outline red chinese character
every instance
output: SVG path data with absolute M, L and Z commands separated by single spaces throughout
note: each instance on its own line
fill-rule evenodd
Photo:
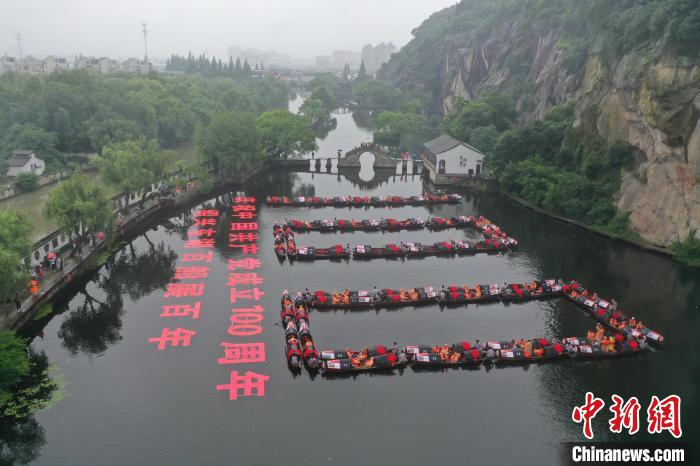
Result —
M 259 277 L 256 273 L 229 273 L 228 283 L 227 284 L 228 286 L 243 285 L 257 285 L 263 283 L 263 277 Z
M 670 395 L 661 400 L 654 395 L 647 410 L 648 425 L 647 430 L 649 434 L 660 433 L 665 430 L 669 431 L 676 439 L 682 437 L 681 420 L 681 398 L 677 395 Z
M 247 290 L 238 290 L 235 288 L 230 288 L 230 302 L 235 303 L 237 298 L 259 301 L 260 297 L 266 293 L 260 291 L 256 286 L 255 288 Z
M 255 212 L 256 210 L 256 206 L 254 205 L 235 205 L 233 206 L 232 207 L 232 212 Z
M 224 342 L 220 344 L 224 349 L 224 356 L 217 359 L 219 364 L 255 363 L 260 362 L 264 362 L 266 359 L 264 342 L 254 343 L 245 343 L 237 344 Z
M 197 229 L 192 229 L 188 231 L 188 236 L 191 237 L 205 237 L 203 236 L 211 237 L 215 236 L 216 232 L 216 230 L 211 228 L 201 228 Z
M 192 283 L 171 283 L 167 285 L 167 291 L 163 298 L 177 297 L 202 296 L 204 289 L 204 283 L 198 283 L 196 284 Z
M 186 347 L 190 346 L 190 340 L 192 336 L 196 334 L 196 331 L 186 329 L 178 328 L 172 331 L 168 328 L 164 328 L 160 337 L 153 337 L 148 339 L 148 342 L 153 343 L 158 343 L 157 350 L 163 350 L 168 345 L 175 347 L 176 346 L 182 346 Z
M 211 263 L 213 258 L 213 253 L 210 251 L 206 253 L 183 253 L 182 258 L 182 262 L 202 262 Z
M 228 259 L 228 271 L 234 271 L 238 269 L 253 270 L 261 267 L 261 262 L 259 259 L 249 258 L 242 259 Z
M 234 203 L 239 204 L 250 204 L 255 203 L 256 199 L 253 197 L 245 197 L 239 196 L 234 199 Z
M 258 229 L 258 223 L 256 222 L 236 222 L 231 224 L 231 231 L 257 231 Z
M 257 335 L 263 332 L 262 326 L 258 324 L 264 318 L 262 314 L 264 307 L 257 305 L 251 308 L 240 308 L 232 309 L 233 314 L 230 318 L 232 325 L 228 328 L 228 332 L 230 335 L 241 336 L 248 336 Z
M 184 248 L 213 248 L 215 239 L 204 238 L 206 239 L 188 240 Z
M 232 214 L 232 217 L 234 217 L 238 218 L 242 220 L 250 220 L 256 217 L 256 214 L 252 212 L 239 212 L 241 213 L 236 213 Z
M 246 254 L 255 255 L 258 251 L 258 249 L 257 244 L 253 243 L 254 244 L 229 244 L 230 249 L 231 248 L 240 248 L 244 254 Z
M 258 236 L 257 233 L 229 233 L 229 242 L 231 243 L 242 242 L 240 243 L 249 242 L 254 242 L 258 240 Z
M 195 214 L 196 217 L 218 217 L 219 215 L 219 211 L 215 209 L 200 209 L 202 210 L 197 210 Z
M 184 267 L 176 267 L 174 278 L 179 280 L 184 279 L 190 279 L 207 278 L 209 271 L 209 267 L 199 266 L 188 266 Z
M 639 417 L 640 405 L 636 397 L 631 397 L 628 401 L 623 404 L 623 399 L 617 395 L 612 395 L 613 405 L 610 406 L 609 410 L 614 414 L 613 418 L 609 421 L 610 431 L 614 433 L 621 433 L 623 427 L 627 429 L 629 435 L 633 435 L 637 433 L 639 429 Z
M 197 218 L 194 223 L 195 226 L 215 226 L 217 223 L 217 219 L 215 218 Z
M 163 317 L 190 317 L 193 319 L 198 319 L 200 310 L 201 302 L 197 301 L 194 305 L 185 304 L 177 305 L 165 305 L 161 307 L 163 311 L 160 316 Z
M 572 420 L 577 423 L 583 422 L 583 433 L 586 438 L 593 439 L 594 435 L 592 429 L 592 420 L 596 415 L 604 406 L 605 404 L 603 400 L 594 396 L 592 392 L 587 392 L 585 396 L 586 400 L 585 404 L 582 406 L 575 406 L 572 412 Z
M 239 375 L 237 371 L 231 371 L 229 384 L 221 384 L 216 386 L 217 391 L 229 390 L 229 400 L 236 400 L 239 395 L 244 396 L 264 396 L 265 392 L 265 382 L 269 380 L 269 376 L 255 373 L 248 371 L 241 375 Z

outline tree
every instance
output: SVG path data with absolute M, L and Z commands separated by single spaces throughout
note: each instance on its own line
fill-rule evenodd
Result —
M 248 76 L 252 75 L 252 71 L 247 59 L 245 59 L 243 67 L 243 74 L 247 76 Z
M 44 216 L 49 220 L 55 221 L 64 232 L 75 232 L 81 236 L 87 232 L 97 232 L 105 229 L 109 226 L 112 215 L 111 205 L 103 188 L 93 183 L 81 173 L 76 173 L 69 179 L 60 183 L 50 194 L 44 208 Z
M 26 286 L 28 275 L 25 260 L 31 253 L 31 245 L 30 241 L 31 223 L 24 213 L 12 210 L 2 210 L 0 214 L 0 297 L 3 301 L 14 296 L 22 287 Z
M 369 79 L 369 77 L 366 71 L 364 60 L 362 60 L 361 63 L 356 79 L 356 82 L 359 83 L 363 82 Z
M 249 113 L 238 112 L 240 113 L 223 112 L 215 115 L 208 126 L 200 128 L 196 136 L 196 145 L 198 154 L 202 159 L 211 161 L 216 172 L 222 171 L 227 174 L 242 174 L 257 167 L 263 162 L 265 157 L 260 145 L 260 140 L 254 116 Z
M 39 185 L 39 176 L 32 172 L 24 172 L 17 175 L 15 181 L 15 186 L 24 192 L 28 192 L 33 191 L 37 189 Z
M 315 127 L 325 126 L 330 118 L 329 112 L 324 105 L 322 101 L 312 97 L 308 97 L 299 108 L 299 112 L 310 120 Z
M 128 194 L 135 192 L 141 194 L 150 189 L 152 185 L 161 179 L 164 171 L 165 157 L 159 150 L 157 142 L 152 140 L 148 142 L 144 140 L 135 141 L 131 140 L 113 144 L 105 147 L 101 157 L 96 158 L 95 162 L 104 172 L 108 179 L 118 184 Z
M 276 158 L 284 158 L 317 149 L 314 133 L 311 129 L 311 121 L 307 118 L 299 115 L 295 115 L 286 110 L 276 110 L 263 113 L 257 119 L 256 123 L 260 136 L 262 144 L 269 157 Z

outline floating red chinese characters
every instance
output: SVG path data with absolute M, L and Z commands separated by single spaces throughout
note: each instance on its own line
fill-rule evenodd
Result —
M 231 371 L 229 384 L 222 384 L 215 386 L 218 391 L 229 390 L 229 400 L 236 400 L 240 394 L 240 396 L 264 396 L 265 392 L 265 383 L 269 380 L 269 376 L 255 373 L 250 371 L 245 372 L 243 375 L 239 375 L 237 371 Z
M 162 306 L 162 313 L 159 315 L 162 317 L 190 317 L 195 320 L 199 318 L 199 315 L 201 306 L 201 302 L 197 301 L 194 305 L 187 304 L 173 305 L 166 305 Z
M 234 271 L 239 269 L 248 270 L 253 270 L 261 266 L 261 261 L 257 259 L 251 258 L 246 258 L 242 259 L 228 259 L 228 267 L 229 271 Z
M 227 343 L 225 342 L 220 344 L 224 349 L 224 356 L 217 359 L 219 364 L 255 363 L 260 362 L 264 362 L 266 358 L 265 353 L 265 346 L 264 342 L 248 343 Z
M 228 286 L 243 285 L 257 285 L 263 283 L 263 278 L 256 273 L 229 273 L 228 282 Z
M 185 267 L 177 267 L 175 271 L 174 279 L 182 280 L 183 279 L 196 279 L 207 278 L 209 273 L 209 267 L 199 266 L 187 266 Z
M 164 297 L 166 298 L 177 297 L 175 298 L 184 297 L 197 297 L 202 296 L 204 289 L 204 283 L 171 283 L 167 285 L 167 291 Z
M 148 339 L 148 342 L 153 343 L 158 343 L 157 350 L 164 350 L 168 345 L 174 347 L 181 346 L 186 347 L 190 346 L 190 338 L 195 335 L 196 331 L 180 328 L 171 331 L 169 328 L 164 328 L 160 337 L 153 337 Z
M 237 299 L 245 299 L 257 301 L 262 297 L 265 293 L 261 291 L 256 287 L 252 289 L 240 290 L 235 288 L 231 288 L 230 293 L 230 303 L 236 303 Z

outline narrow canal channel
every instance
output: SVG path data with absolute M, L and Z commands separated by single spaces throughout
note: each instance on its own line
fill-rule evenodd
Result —
M 259 340 L 266 344 L 266 361 L 251 368 L 218 365 L 227 332 L 231 307 L 227 284 L 227 259 L 240 257 L 223 245 L 215 249 L 205 295 L 199 319 L 166 322 L 160 317 L 165 287 L 184 248 L 197 206 L 161 220 L 131 240 L 105 266 L 55 304 L 58 314 L 38 329 L 32 347 L 57 365 L 65 380 L 68 397 L 34 416 L 31 426 L 20 432 L 4 428 L 38 465 L 163 464 L 413 465 L 450 464 L 560 464 L 560 441 L 581 440 L 581 427 L 571 421 L 571 407 L 582 403 L 586 390 L 608 400 L 611 394 L 639 397 L 644 407 L 651 396 L 681 395 L 685 438 L 697 443 L 700 396 L 697 392 L 700 361 L 695 343 L 700 325 L 700 275 L 669 260 L 538 216 L 498 195 L 466 194 L 461 204 L 450 206 L 354 209 L 269 208 L 259 203 L 259 250 L 265 318 Z M 577 280 L 604 296 L 616 297 L 621 309 L 665 334 L 665 350 L 618 360 L 558 363 L 493 369 L 416 372 L 410 368 L 390 374 L 328 379 L 289 372 L 283 352 L 283 331 L 278 326 L 280 293 L 285 289 L 363 289 L 431 285 L 517 282 L 552 277 Z M 484 214 L 521 243 L 518 251 L 501 255 L 330 263 L 279 263 L 273 252 L 272 224 L 287 218 L 309 219 L 450 216 Z M 357 348 L 379 344 L 443 344 L 462 340 L 581 336 L 594 326 L 593 320 L 569 302 L 558 300 L 511 305 L 500 303 L 445 309 L 433 306 L 392 310 L 312 312 L 310 325 L 319 349 Z M 369 180 L 335 175 L 268 173 L 243 188 L 261 200 L 268 194 L 335 196 L 342 195 L 419 195 L 424 189 L 420 176 L 383 175 L 382 180 Z M 389 242 L 478 238 L 473 231 L 450 230 L 391 233 L 297 234 L 298 245 L 328 246 L 338 243 L 383 245 Z M 230 370 L 253 370 L 269 376 L 264 396 L 231 400 L 215 386 L 226 383 Z M 341 114 L 336 128 L 320 144 L 320 155 L 332 155 L 369 139 L 371 133 L 356 126 L 350 114 Z M 190 346 L 157 350 L 147 339 L 158 336 L 165 325 L 196 328 Z M 617 440 L 606 429 L 607 415 L 595 418 L 596 440 Z M 231 197 L 224 194 L 206 203 L 228 215 Z

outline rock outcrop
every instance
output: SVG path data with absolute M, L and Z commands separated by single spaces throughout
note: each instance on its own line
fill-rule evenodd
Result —
M 614 200 L 619 211 L 630 213 L 630 226 L 646 240 L 659 245 L 667 245 L 679 239 L 685 239 L 692 230 L 700 231 L 700 77 L 700 65 L 697 61 L 670 53 L 657 53 L 650 56 L 640 52 L 629 52 L 615 59 L 604 47 L 575 50 L 556 28 L 523 28 L 515 17 L 490 30 L 489 38 L 478 40 L 469 34 L 446 36 L 432 50 L 433 57 L 425 56 L 426 66 L 432 66 L 439 85 L 435 97 L 436 111 L 447 114 L 459 98 L 471 100 L 487 89 L 498 89 L 508 92 L 516 98 L 520 119 L 524 122 L 542 118 L 550 108 L 568 101 L 575 102 L 577 124 L 588 123 L 609 141 L 622 140 L 638 149 L 634 170 L 623 173 L 623 180 Z M 402 71 L 391 60 L 381 74 L 400 83 Z M 417 53 L 414 60 L 422 60 Z

